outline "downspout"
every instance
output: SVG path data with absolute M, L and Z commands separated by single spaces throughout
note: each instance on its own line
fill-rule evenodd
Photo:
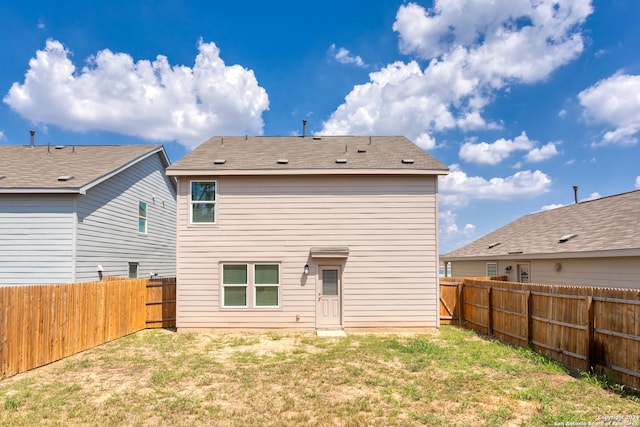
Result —
M 77 283 L 77 234 L 78 221 L 77 202 L 77 197 L 80 197 L 74 194 L 70 197 L 72 197 L 72 246 L 71 250 L 72 254 L 72 265 L 71 269 L 72 277 L 72 283 Z
M 439 266 L 439 235 L 438 212 L 438 190 L 439 178 L 436 174 L 435 179 L 435 224 L 435 249 L 436 247 L 434 263 L 435 261 L 436 289 L 435 313 L 436 319 L 436 328 L 440 330 L 440 300 L 441 296 L 440 289 Z M 446 266 L 445 268 L 445 275 L 446 273 Z

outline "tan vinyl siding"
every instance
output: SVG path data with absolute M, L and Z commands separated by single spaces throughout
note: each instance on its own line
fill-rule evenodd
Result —
M 455 261 L 451 262 L 451 277 L 484 277 L 486 274 L 486 267 L 487 261 L 481 260 L 483 261 Z M 501 267 L 499 264 L 498 266 L 499 270 Z
M 315 328 L 315 288 L 319 265 L 340 265 L 343 269 L 343 327 L 437 326 L 436 176 L 406 176 L 378 177 L 374 176 L 294 177 L 200 177 L 201 180 L 217 179 L 217 223 L 213 225 L 189 225 L 189 182 L 198 178 L 181 178 L 178 192 L 178 327 L 286 327 Z M 220 309 L 219 266 L 223 262 L 277 262 L 281 264 L 281 307 L 272 309 Z M 346 259 L 326 260 L 310 258 L 310 248 L 323 247 L 349 247 L 349 255 Z M 304 264 L 311 265 L 308 277 L 303 274 Z
M 531 276 L 532 282 L 541 283 L 575 285 L 586 285 L 600 287 L 616 287 L 640 289 L 640 257 L 621 257 L 617 258 L 589 258 L 545 260 L 531 260 Z M 556 271 L 555 267 L 556 263 L 560 263 L 560 270 Z
M 517 281 L 517 264 L 526 264 L 530 265 L 530 282 L 544 284 L 629 288 L 640 289 L 640 257 L 595 257 L 573 258 L 502 260 L 498 262 L 498 275 L 506 275 L 508 281 Z M 452 277 L 483 277 L 487 261 L 452 261 Z M 507 266 L 512 266 L 511 270 L 505 270 Z M 556 270 L 556 264 L 560 264 L 560 268 Z

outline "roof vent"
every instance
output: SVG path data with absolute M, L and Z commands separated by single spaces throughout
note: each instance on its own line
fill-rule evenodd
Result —
M 320 140 L 323 138 L 319 136 L 315 136 L 314 135 L 313 140 Z
M 5 176 L 4 175 L 0 175 L 0 180 L 5 178 Z
M 363 148 L 358 148 L 357 151 L 359 153 L 366 153 L 367 150 Z
M 568 234 L 563 236 L 559 239 L 558 243 L 564 243 L 576 237 L 578 235 L 576 234 Z
M 335 162 L 339 164 L 345 164 L 347 163 L 347 159 L 345 158 L 337 158 Z
M 278 159 L 277 162 L 279 164 L 288 164 L 288 159 Z
M 53 147 L 57 150 L 60 150 L 65 148 L 65 146 L 61 145 L 57 145 Z
M 414 164 L 414 159 L 402 159 L 402 163 L 405 164 Z
M 488 249 L 491 249 L 499 245 L 500 245 L 501 242 L 496 242 L 492 243 L 488 245 Z
M 64 175 L 62 176 L 58 176 L 57 180 L 60 181 L 68 181 L 74 178 L 74 176 L 68 175 Z
M 219 165 L 225 164 L 226 162 L 226 160 L 224 159 L 214 159 L 214 164 Z
M 523 254 L 523 251 L 510 251 L 512 252 L 508 252 L 508 254 Z

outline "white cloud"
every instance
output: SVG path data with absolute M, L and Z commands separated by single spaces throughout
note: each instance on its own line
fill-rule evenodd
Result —
M 1 129 L 0 132 L 0 141 L 3 140 L 7 139 L 6 138 L 3 131 Z
M 540 211 L 546 211 L 558 208 L 565 206 L 564 204 L 549 204 L 551 205 L 546 205 L 541 208 Z
M 188 147 L 193 147 L 214 134 L 261 134 L 263 127 L 262 113 L 268 109 L 269 102 L 266 91 L 259 85 L 253 72 L 238 65 L 227 66 L 220 57 L 218 47 L 213 43 L 199 42 L 194 67 L 170 65 L 166 57 L 159 54 L 154 61 L 142 60 L 135 62 L 127 53 L 114 53 L 107 49 L 100 51 L 88 61 L 79 71 L 69 58 L 71 54 L 59 41 L 49 39 L 44 50 L 36 51 L 36 57 L 30 60 L 24 83 L 14 83 L 3 100 L 15 111 L 32 122 L 53 124 L 76 131 L 103 130 L 159 141 L 175 140 Z
M 640 189 L 640 176 L 637 176 L 635 182 L 635 188 Z
M 353 56 L 348 50 L 343 47 L 337 48 L 335 44 L 331 44 L 329 51 L 336 61 L 343 64 L 351 64 L 355 65 L 359 67 L 366 67 L 366 65 L 360 56 Z
M 436 140 L 430 135 L 426 133 L 422 133 L 424 134 L 419 135 L 417 139 L 414 141 L 417 145 L 426 150 L 430 150 L 436 147 Z
M 546 205 L 541 208 L 540 211 L 545 211 L 562 207 L 567 206 L 564 204 L 549 204 L 551 205 Z M 597 192 L 595 192 L 586 198 L 578 200 L 581 202 L 593 200 L 603 197 Z
M 540 162 L 546 160 L 555 156 L 559 154 L 556 148 L 556 143 L 550 142 L 545 145 L 539 148 L 535 148 L 528 153 L 525 157 L 527 161 L 532 162 Z
M 463 226 L 458 226 L 457 221 L 457 215 L 450 210 L 440 210 L 438 214 L 439 227 L 440 249 L 440 253 L 447 253 L 456 248 L 463 246 L 472 241 L 475 237 L 475 233 L 476 229 L 475 225 L 468 223 Z
M 578 201 L 582 202 L 589 201 L 601 198 L 602 197 L 600 193 L 596 192 L 595 192 L 593 193 L 592 193 L 586 198 L 581 199 Z
M 619 73 L 600 81 L 593 86 L 581 92 L 578 96 L 580 102 L 584 109 L 584 115 L 588 120 L 598 123 L 613 126 L 614 130 L 606 131 L 601 140 L 592 145 L 606 145 L 610 144 L 631 145 L 637 143 L 640 130 L 640 90 L 640 75 L 629 75 Z
M 466 142 L 462 145 L 459 151 L 460 158 L 466 162 L 484 164 L 495 165 L 510 157 L 515 151 L 529 151 L 524 157 L 528 162 L 539 162 L 550 158 L 558 154 L 555 143 L 550 142 L 539 148 L 535 147 L 538 142 L 529 139 L 524 131 L 520 135 L 513 139 L 507 139 L 501 138 L 491 143 L 484 142 L 476 143 L 472 141 Z M 519 162 L 512 167 L 519 168 L 523 165 Z
M 441 131 L 457 127 L 464 130 L 500 127 L 482 117 L 483 108 L 491 102 L 495 91 L 516 83 L 529 83 L 542 80 L 558 67 L 574 59 L 584 49 L 580 26 L 592 11 L 590 0 L 561 1 L 547 0 L 532 2 L 525 0 L 504 0 L 489 2 L 477 0 L 437 0 L 433 8 L 428 10 L 413 2 L 399 7 L 393 28 L 399 35 L 399 46 L 403 53 L 416 55 L 417 59 L 408 63 L 397 62 L 370 74 L 370 82 L 354 87 L 345 100 L 324 124 L 323 134 L 404 134 L 414 141 L 422 134 Z M 417 60 L 430 60 L 424 71 Z
M 495 177 L 488 180 L 482 177 L 476 176 L 470 177 L 462 170 L 458 164 L 452 164 L 450 168 L 449 175 L 439 178 L 439 184 L 440 200 L 444 206 L 457 207 L 466 206 L 472 199 L 493 200 L 502 200 L 533 197 L 548 191 L 552 180 L 544 173 L 538 170 L 533 172 L 529 170 L 517 172 L 505 178 Z
M 512 152 L 519 150 L 531 150 L 535 145 L 535 141 L 530 141 L 525 132 L 512 140 L 501 138 L 492 143 L 483 142 L 479 143 L 467 142 L 462 145 L 459 151 L 460 158 L 468 162 L 495 165 L 499 163 L 510 156 Z

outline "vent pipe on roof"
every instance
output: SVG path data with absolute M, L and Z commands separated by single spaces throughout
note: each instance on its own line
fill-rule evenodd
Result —
M 576 185 L 573 186 L 574 194 L 574 201 L 577 205 L 578 201 L 578 186 Z
M 35 132 L 34 130 L 30 130 L 30 147 L 35 147 L 35 141 L 34 136 L 35 138 Z
M 303 119 L 302 121 L 303 127 L 302 137 L 305 137 L 306 135 L 306 130 L 307 120 Z

